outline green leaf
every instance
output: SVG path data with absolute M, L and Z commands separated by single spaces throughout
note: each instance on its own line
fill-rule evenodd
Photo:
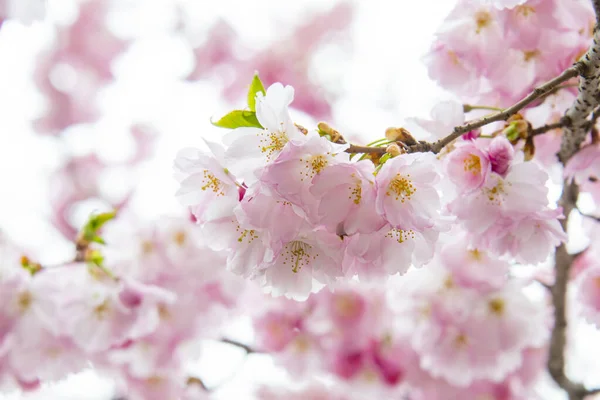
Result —
M 95 236 L 89 241 L 104 245 L 106 245 L 106 244 L 105 240 L 101 237 L 99 236 Z
M 262 92 L 264 96 L 266 93 L 264 86 L 256 72 L 251 83 L 249 89 L 247 96 L 247 100 L 250 111 L 255 111 L 256 99 L 256 95 L 260 92 Z
M 212 124 L 218 127 L 233 129 L 241 127 L 252 127 L 263 128 L 257 119 L 255 111 L 241 110 L 234 110 L 215 122 L 211 121 Z
M 97 235 L 98 232 L 105 223 L 115 218 L 116 214 L 116 211 L 111 211 L 113 212 L 102 213 L 90 216 L 88 222 L 84 225 L 83 230 L 83 236 L 85 240 L 99 243 L 104 244 L 102 239 Z
M 391 158 L 391 154 L 387 153 L 383 155 L 379 160 L 380 165 L 382 165 Z
M 386 138 L 382 138 L 367 144 L 366 146 L 369 147 L 377 146 L 388 144 L 393 142 L 391 141 Z

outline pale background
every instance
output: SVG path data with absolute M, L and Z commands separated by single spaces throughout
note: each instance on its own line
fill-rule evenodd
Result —
M 218 139 L 222 132 L 209 124 L 209 119 L 233 107 L 223 102 L 216 87 L 209 82 L 189 83 L 181 80 L 192 68 L 192 54 L 180 39 L 170 34 L 175 18 L 172 7 L 175 0 L 126 0 L 127 12 L 110 22 L 116 32 L 137 37 L 139 41 L 127 57 L 115 65 L 117 81 L 106 93 L 103 103 L 105 114 L 93 135 L 71 134 L 69 144 L 83 154 L 91 148 L 100 149 L 106 157 L 121 157 L 132 149 L 122 135 L 125 112 L 152 122 L 161 133 L 154 158 L 143 167 L 134 204 L 141 217 L 150 218 L 181 209 L 173 195 L 177 186 L 172 177 L 172 162 L 178 149 L 188 146 L 201 146 L 202 138 Z M 341 130 L 369 138 L 381 137 L 386 127 L 400 125 L 405 117 L 427 116 L 430 108 L 437 100 L 450 97 L 429 80 L 421 58 L 428 48 L 436 28 L 455 3 L 451 0 L 389 1 L 356 1 L 356 14 L 351 29 L 352 52 L 347 54 L 337 48 L 324 48 L 315 71 L 315 78 L 328 84 L 342 95 L 334 106 L 334 122 Z M 28 27 L 8 22 L 0 34 L 0 227 L 19 244 L 35 249 L 46 262 L 61 262 L 70 249 L 48 224 L 47 181 L 50 172 L 60 161 L 59 150 L 51 140 L 34 134 L 28 122 L 39 111 L 39 97 L 31 80 L 34 56 L 48 36 L 48 27 L 40 22 Z M 225 17 L 250 42 L 260 46 L 272 40 L 288 24 L 298 23 L 298 16 L 307 10 L 330 8 L 334 2 L 314 0 L 281 1 L 273 0 L 235 1 L 179 0 L 196 20 L 200 30 L 218 17 Z M 252 355 L 245 359 L 242 352 L 224 345 L 209 345 L 197 371 L 209 386 L 228 381 L 217 397 L 225 399 L 251 398 L 248 392 L 252 382 L 266 383 L 283 380 L 285 376 L 273 366 L 268 357 Z M 112 386 L 90 372 L 86 372 L 60 384 L 50 386 L 35 394 L 23 395 L 17 393 L 0 395 L 0 399 L 109 400 Z M 591 383 L 598 374 L 599 336 L 592 328 L 582 325 L 576 351 L 578 362 L 576 373 Z M 47 4 L 47 20 L 68 21 L 71 17 L 73 0 L 50 0 Z M 108 183 L 118 189 L 122 182 L 118 175 Z M 561 399 L 555 392 L 544 391 L 544 398 Z M 82 217 L 90 210 L 82 210 Z

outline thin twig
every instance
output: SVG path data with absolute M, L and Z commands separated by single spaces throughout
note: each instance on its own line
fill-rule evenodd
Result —
M 547 124 L 531 130 L 529 133 L 530 136 L 535 136 L 546 133 L 547 132 L 551 130 L 561 128 L 567 125 L 568 121 L 564 119 L 556 123 L 548 124 Z
M 349 148 L 345 150 L 345 152 L 350 153 L 367 153 L 369 154 L 374 153 L 378 155 L 382 155 L 386 153 L 386 147 L 370 147 L 366 146 L 350 145 L 350 147 Z
M 515 114 L 537 99 L 543 96 L 555 87 L 568 80 L 577 76 L 581 73 L 583 66 L 581 63 L 576 63 L 558 76 L 536 88 L 527 96 L 512 106 L 500 112 L 483 117 L 454 128 L 454 130 L 451 134 L 436 142 L 431 147 L 431 151 L 438 153 L 445 146 L 459 137 L 463 134 L 491 123 L 498 121 L 506 120 L 511 116 Z
M 256 353 L 260 353 L 261 352 L 247 345 L 232 339 L 226 338 L 221 338 L 219 341 L 223 343 L 229 344 L 237 347 L 242 349 L 248 354 Z
M 479 105 L 463 104 L 463 113 L 467 113 L 474 110 L 484 110 L 497 111 L 501 111 L 504 109 L 497 107 L 491 106 Z

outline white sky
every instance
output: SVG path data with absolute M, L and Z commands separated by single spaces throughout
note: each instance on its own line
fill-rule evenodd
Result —
M 219 99 L 217 87 L 209 82 L 191 84 L 178 81 L 191 69 L 191 55 L 179 39 L 168 34 L 174 22 L 171 6 L 175 0 L 123 0 L 124 12 L 111 21 L 116 31 L 141 38 L 130 54 L 114 67 L 119 80 L 103 94 L 106 115 L 91 136 L 75 132 L 70 137 L 69 146 L 79 152 L 98 149 L 107 157 L 121 158 L 129 150 L 122 134 L 130 116 L 155 124 L 162 135 L 157 143 L 156 157 L 140 172 L 135 207 L 140 215 L 149 218 L 181 208 L 173 196 L 176 186 L 172 176 L 172 162 L 178 149 L 188 146 L 201 146 L 202 137 L 217 140 L 223 132 L 209 124 L 210 117 L 232 108 Z M 381 137 L 386 127 L 401 125 L 403 118 L 428 115 L 430 107 L 440 98 L 449 97 L 428 79 L 421 57 L 428 49 L 434 31 L 454 4 L 454 0 L 372 0 L 356 1 L 357 13 L 351 32 L 354 49 L 352 55 L 338 54 L 332 48 L 322 54 L 317 75 L 321 80 L 339 83 L 343 99 L 334 106 L 334 124 L 345 133 L 365 133 L 366 139 Z M 30 79 L 34 54 L 48 35 L 48 28 L 39 23 L 27 28 L 9 22 L 0 34 L 0 109 L 0 226 L 20 243 L 38 251 L 40 258 L 49 262 L 59 262 L 69 249 L 45 220 L 50 210 L 46 201 L 48 172 L 60 162 L 59 149 L 52 140 L 35 135 L 29 127 L 29 119 L 38 112 L 38 99 Z M 268 19 L 273 17 L 286 21 L 294 21 L 302 10 L 326 8 L 330 2 L 315 0 L 279 1 L 273 0 L 235 1 L 183 0 L 201 32 L 217 16 L 226 17 L 249 42 L 259 45 L 277 36 L 286 25 Z M 235 349 L 211 346 L 200 368 L 202 377 L 209 385 L 221 382 L 237 371 L 227 390 L 222 391 L 222 399 L 246 399 L 249 381 L 270 382 L 280 373 L 273 369 L 268 359 L 252 355 L 244 363 L 243 356 Z M 76 376 L 72 382 L 52 387 L 36 394 L 5 396 L 0 395 L 0 399 L 104 400 L 109 398 L 110 387 L 92 374 Z M 67 20 L 74 0 L 54 0 L 48 2 L 48 17 L 57 20 Z M 586 367 L 600 356 L 598 349 L 585 347 Z M 112 184 L 118 185 L 120 178 L 115 176 Z M 597 332 L 588 332 L 587 337 L 593 338 Z M 92 210 L 82 210 L 82 217 Z

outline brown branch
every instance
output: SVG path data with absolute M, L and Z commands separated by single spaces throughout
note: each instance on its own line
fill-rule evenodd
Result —
M 554 308 L 554 324 L 551 335 L 547 368 L 550 374 L 559 387 L 566 391 L 570 400 L 581 400 L 590 395 L 600 393 L 600 388 L 587 390 L 582 383 L 572 381 L 565 373 L 565 355 L 568 331 L 567 306 L 567 296 L 569 279 L 572 263 L 579 254 L 569 254 L 564 243 L 557 247 L 555 257 L 555 282 L 551 288 L 552 301 Z M 576 184 L 565 182 L 559 204 L 563 209 L 565 217 L 561 222 L 563 229 L 567 230 L 568 219 L 570 214 L 576 207 L 579 190 Z
M 567 315 L 567 293 L 570 270 L 574 257 L 567 252 L 566 245 L 564 243 L 556 248 L 555 259 L 555 282 L 552 287 L 551 292 L 554 311 L 554 323 L 551 334 L 548 361 L 547 365 L 549 373 L 558 386 L 567 392 L 570 400 L 583 400 L 586 390 L 582 384 L 571 381 L 565 374 L 565 352 L 567 341 L 567 330 L 568 326 Z M 573 183 L 569 183 L 565 181 L 562 194 L 558 204 L 562 205 L 565 218 L 560 222 L 566 232 L 570 212 L 575 208 L 578 194 L 578 187 Z
M 493 122 L 505 120 L 518 112 L 537 99 L 542 97 L 557 86 L 570 79 L 580 75 L 583 67 L 582 63 L 576 63 L 558 76 L 534 89 L 530 94 L 512 106 L 504 110 L 475 120 L 454 128 L 454 131 L 449 135 L 431 145 L 431 151 L 437 153 L 448 144 L 464 134 L 475 129 L 482 127 Z
M 529 133 L 530 136 L 535 136 L 546 133 L 547 132 L 551 130 L 565 127 L 568 123 L 569 121 L 566 119 L 561 119 L 561 121 L 554 123 L 551 124 L 547 124 L 531 130 Z
M 600 68 L 600 31 L 597 24 L 594 30 L 593 43 L 585 55 L 577 63 L 580 67 L 580 76 L 581 76 L 578 95 L 575 101 L 565 112 L 565 118 L 571 119 L 571 124 L 566 127 L 558 156 L 562 163 L 566 164 L 569 159 L 579 150 L 582 143 L 584 142 L 590 127 L 587 117 L 599 105 L 600 92 L 599 88 L 600 80 L 600 75 L 597 73 Z M 598 2 L 594 0 L 594 7 L 598 6 Z M 597 13 L 600 13 L 600 8 L 596 8 Z
M 378 155 L 382 155 L 386 153 L 386 147 L 373 147 L 354 145 L 350 145 L 350 147 L 349 148 L 345 150 L 345 152 L 350 153 L 357 153 L 355 154 L 365 153 L 369 154 L 374 153 Z
M 260 351 L 253 348 L 248 345 L 242 343 L 232 339 L 226 338 L 222 338 L 218 341 L 243 349 L 247 354 L 258 353 L 260 353 Z

